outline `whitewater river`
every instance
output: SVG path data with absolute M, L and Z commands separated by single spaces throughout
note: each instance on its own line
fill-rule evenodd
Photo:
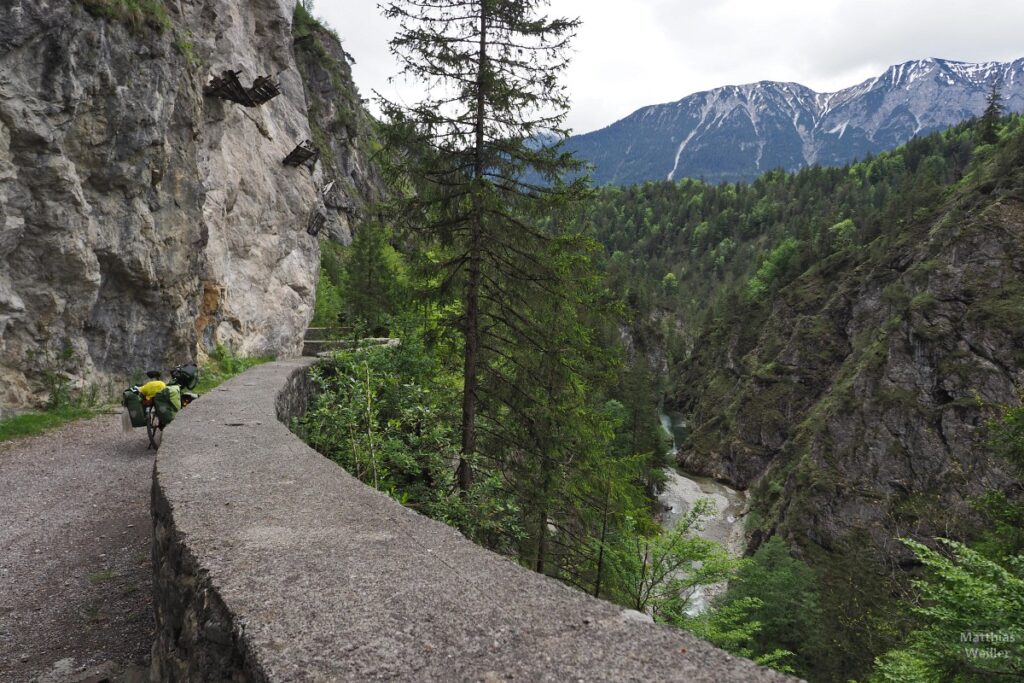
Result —
M 743 519 L 747 502 L 745 492 L 734 489 L 708 478 L 689 474 L 673 467 L 665 470 L 666 488 L 659 498 L 664 510 L 661 522 L 667 528 L 672 528 L 696 500 L 703 498 L 709 499 L 713 502 L 716 512 L 706 523 L 699 535 L 722 544 L 734 557 L 742 555 L 744 548 Z M 693 596 L 689 613 L 696 614 L 705 608 L 709 599 L 725 589 L 724 583 L 709 586 Z M 662 427 L 672 438 L 672 455 L 673 463 L 678 450 L 676 441 L 682 425 L 673 422 L 671 416 L 660 414 Z

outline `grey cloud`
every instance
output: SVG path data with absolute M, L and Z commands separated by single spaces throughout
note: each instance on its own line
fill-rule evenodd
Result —
M 967 61 L 1005 61 L 1024 56 L 1019 27 L 1024 26 L 1024 2 L 1017 0 L 827 0 L 635 0 L 629 3 L 588 0 L 552 0 L 550 14 L 580 16 L 585 23 L 576 44 L 577 52 L 566 80 L 575 104 L 568 124 L 581 132 L 602 127 L 643 106 L 681 99 L 690 93 L 723 85 L 768 80 L 794 80 L 821 91 L 841 89 L 878 74 L 890 64 L 932 56 Z M 387 52 L 388 26 L 371 0 L 321 0 L 315 9 L 337 29 L 358 61 L 354 75 L 362 91 L 395 92 L 386 79 L 397 71 Z

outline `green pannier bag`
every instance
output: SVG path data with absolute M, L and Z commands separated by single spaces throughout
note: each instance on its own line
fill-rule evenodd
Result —
M 180 387 L 173 385 L 169 385 L 163 390 L 154 396 L 154 406 L 161 425 L 165 426 L 171 423 L 179 410 L 181 406 Z
M 132 427 L 142 427 L 146 425 L 146 419 L 141 395 L 138 393 L 129 389 L 123 392 L 122 405 L 127 409 L 130 419 Z

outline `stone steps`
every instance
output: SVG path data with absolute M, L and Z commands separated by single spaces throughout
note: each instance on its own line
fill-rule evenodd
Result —
M 316 356 L 321 353 L 338 349 L 343 348 L 351 344 L 349 340 L 337 340 L 311 339 L 307 336 L 303 344 L 303 356 Z
M 321 354 L 341 349 L 370 346 L 396 346 L 400 343 L 398 339 L 386 338 L 366 338 L 357 340 L 347 339 L 334 339 L 330 340 L 318 339 L 307 339 L 304 341 L 303 350 L 303 356 L 317 356 Z
M 304 336 L 304 340 L 321 340 L 340 337 L 343 338 L 351 334 L 351 327 L 343 327 L 332 328 L 322 327 L 308 327 Z

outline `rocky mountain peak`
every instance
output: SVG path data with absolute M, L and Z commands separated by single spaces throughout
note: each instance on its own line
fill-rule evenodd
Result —
M 983 112 L 986 96 L 994 83 L 1001 88 L 1005 106 L 1012 111 L 1024 111 L 1024 61 L 971 63 L 931 58 L 895 64 L 878 76 L 833 93 L 819 93 L 798 83 L 767 81 L 722 87 L 692 95 L 672 103 L 646 107 L 601 130 L 570 138 L 567 147 L 595 166 L 594 179 L 600 184 L 625 184 L 658 179 L 703 178 L 711 182 L 749 180 L 773 168 L 793 170 L 812 164 L 838 165 L 897 146 L 915 136 L 948 127 Z

